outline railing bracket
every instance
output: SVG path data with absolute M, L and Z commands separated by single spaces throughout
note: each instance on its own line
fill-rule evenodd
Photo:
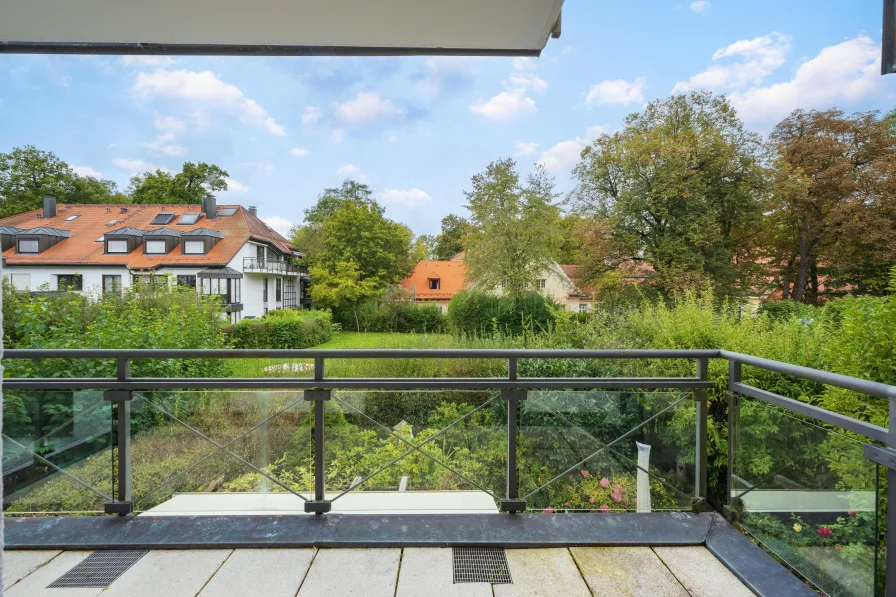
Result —
M 325 401 L 331 399 L 331 390 L 305 390 L 303 397 L 305 401 Z
M 104 505 L 104 512 L 107 514 L 116 514 L 120 516 L 125 516 L 133 512 L 133 503 L 129 501 L 125 502 L 117 502 L 106 502 Z
M 500 512 L 515 513 L 525 512 L 527 506 L 526 500 L 512 499 L 503 499 L 499 501 L 499 508 Z
M 866 444 L 864 448 L 864 456 L 868 459 L 875 463 L 896 471 L 896 449 L 871 445 Z
M 331 502 L 327 501 L 309 500 L 304 503 L 304 510 L 306 513 L 323 514 L 331 511 Z
M 105 390 L 103 393 L 103 399 L 107 401 L 114 402 L 122 402 L 131 401 L 133 398 L 133 392 L 129 390 Z
M 502 400 L 513 400 L 522 401 L 526 400 L 527 396 L 527 390 L 520 390 L 516 389 L 508 390 L 506 389 L 501 391 L 501 396 L 500 396 Z

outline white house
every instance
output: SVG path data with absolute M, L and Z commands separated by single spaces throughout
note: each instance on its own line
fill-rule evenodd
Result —
M 261 317 L 266 311 L 310 304 L 307 291 L 308 276 L 294 263 L 301 255 L 292 244 L 257 217 L 255 209 L 235 205 L 217 206 L 213 196 L 199 205 L 105 205 L 57 204 L 54 197 L 44 197 L 44 208 L 0 219 L 3 273 L 16 288 L 32 290 L 70 290 L 94 294 L 119 291 L 134 284 L 160 281 L 192 287 L 201 293 L 221 296 L 231 323 L 246 317 Z

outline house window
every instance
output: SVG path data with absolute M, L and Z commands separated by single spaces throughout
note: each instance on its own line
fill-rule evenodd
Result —
M 194 255 L 199 253 L 200 255 L 205 253 L 205 245 L 204 241 L 186 240 L 184 243 L 184 254 Z
M 31 278 L 30 274 L 11 274 L 11 280 L 13 287 L 17 290 L 30 290 L 31 284 Z
M 39 239 L 19 239 L 18 241 L 17 252 L 25 254 L 35 254 L 39 253 Z
M 128 253 L 128 240 L 107 240 L 106 243 L 106 253 L 115 254 L 119 254 Z
M 588 307 L 587 303 L 579 303 L 578 308 L 579 312 L 587 312 L 588 308 Z
M 145 240 L 145 248 L 144 250 L 145 254 L 166 254 L 166 241 L 162 240 Z
M 268 301 L 268 279 L 264 278 L 262 282 L 263 282 L 263 302 L 267 303 Z
M 103 293 L 120 293 L 122 286 L 122 279 L 121 275 L 103 275 L 102 277 Z
M 183 286 L 195 289 L 196 287 L 196 275 L 177 275 L 177 286 Z
M 81 274 L 72 274 L 70 275 L 57 275 L 57 288 L 59 291 L 72 290 L 81 291 L 83 288 L 83 282 Z
M 546 287 L 546 279 L 539 279 L 538 282 L 538 288 L 541 289 L 545 289 Z
M 275 300 L 279 303 L 282 299 L 282 278 L 276 278 L 275 293 Z
M 132 279 L 134 286 L 145 287 L 149 287 L 155 284 L 155 277 L 151 274 L 134 274 Z
M 265 247 L 263 246 L 257 246 L 256 249 L 256 256 L 257 260 L 262 261 L 265 259 Z
M 440 279 L 438 278 L 430 278 L 429 280 L 428 278 L 429 288 L 431 290 L 439 290 L 440 288 Z

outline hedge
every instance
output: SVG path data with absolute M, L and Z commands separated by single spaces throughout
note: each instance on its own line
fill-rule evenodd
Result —
M 299 349 L 313 347 L 328 341 L 332 334 L 332 318 L 329 312 L 314 310 L 277 310 L 266 313 L 261 319 L 244 319 L 226 329 L 232 347 L 240 349 Z
M 476 290 L 467 290 L 459 293 L 449 303 L 447 318 L 450 330 L 456 334 L 480 336 L 498 332 L 512 336 L 519 336 L 525 331 L 540 333 L 552 330 L 559 306 L 537 293 L 529 293 L 520 297 L 496 296 Z
M 429 333 L 440 333 L 445 331 L 447 327 L 446 319 L 439 306 L 425 305 L 406 302 L 368 302 L 338 312 L 335 317 L 337 323 L 341 324 L 343 330 L 349 331 L 368 332 Z

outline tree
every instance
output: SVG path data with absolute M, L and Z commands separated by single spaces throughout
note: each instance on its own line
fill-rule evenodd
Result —
M 469 233 L 470 225 L 467 220 L 453 214 L 450 214 L 441 219 L 441 232 L 436 238 L 433 254 L 435 259 L 442 260 L 448 260 L 465 250 L 465 236 Z
M 162 170 L 135 175 L 130 182 L 129 193 L 134 203 L 141 204 L 199 204 L 205 197 L 214 192 L 228 190 L 226 179 L 229 173 L 217 166 L 204 163 L 184 162 L 181 172 L 173 175 Z
M 425 234 L 426 235 L 421 235 L 417 238 L 417 242 L 426 259 L 429 260 L 437 259 L 436 254 L 436 248 L 438 240 L 438 236 Z
M 770 137 L 771 150 L 775 159 L 774 192 L 768 204 L 765 229 L 768 252 L 767 260 L 785 299 L 816 303 L 823 284 L 828 292 L 847 289 L 855 293 L 882 293 L 887 285 L 887 271 L 896 259 L 896 137 L 891 116 L 883 117 L 874 112 L 846 116 L 841 110 L 832 109 L 824 111 L 796 111 L 776 126 Z
M 92 204 L 105 203 L 130 203 L 129 197 L 123 193 L 119 192 L 117 185 L 114 181 L 100 179 L 93 177 L 81 177 L 76 175 L 71 182 L 71 187 L 64 197 L 65 202 L 70 203 Z
M 511 158 L 490 163 L 484 172 L 472 177 L 472 191 L 465 193 L 468 201 L 467 207 L 471 214 L 471 230 L 466 236 L 466 255 L 467 275 L 482 291 L 490 291 L 500 288 L 512 296 L 520 296 L 532 288 L 534 284 L 553 263 L 560 241 L 559 209 L 555 204 L 554 181 L 541 166 L 528 176 L 525 186 L 521 185 L 515 162 Z
M 742 259 L 749 248 L 761 215 L 761 198 L 765 188 L 764 172 L 760 160 L 761 141 L 757 135 L 747 132 L 726 99 L 706 92 L 675 96 L 648 104 L 642 112 L 628 116 L 622 131 L 600 137 L 582 152 L 582 160 L 573 172 L 578 181 L 574 196 L 575 205 L 584 213 L 608 225 L 611 235 L 607 260 L 611 264 L 618 259 L 649 262 L 662 289 L 677 290 L 702 286 L 709 280 L 723 294 L 747 293 L 752 285 L 751 272 Z

